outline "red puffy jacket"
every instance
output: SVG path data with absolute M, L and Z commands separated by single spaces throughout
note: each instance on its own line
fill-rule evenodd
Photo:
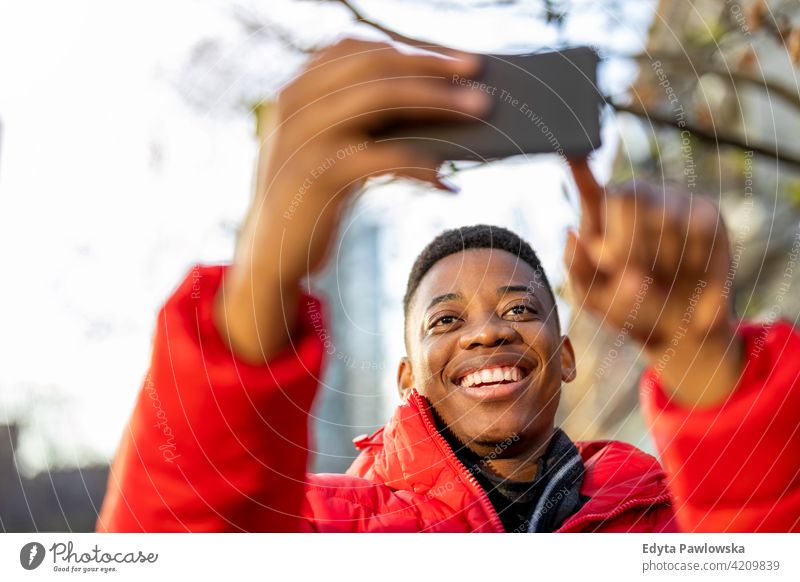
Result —
M 238 360 L 226 347 L 212 321 L 212 304 L 225 269 L 221 267 L 196 267 L 159 313 L 151 366 L 112 469 L 97 529 L 104 531 L 305 531 L 376 532 L 395 531 L 501 532 L 503 527 L 486 494 L 436 431 L 425 400 L 415 391 L 381 431 L 355 440 L 361 452 L 346 474 L 307 474 L 309 411 L 318 386 L 323 354 L 318 302 L 306 296 L 299 307 L 303 327 L 296 342 L 267 364 L 258 367 Z M 723 405 L 688 411 L 669 402 L 652 371 L 644 377 L 642 396 L 666 469 L 666 474 L 654 458 L 627 444 L 612 441 L 577 443 L 586 468 L 581 492 L 590 498 L 558 531 L 650 532 L 688 530 L 721 531 L 798 531 L 800 519 L 800 381 L 800 336 L 787 324 L 742 326 L 748 361 L 736 391 Z

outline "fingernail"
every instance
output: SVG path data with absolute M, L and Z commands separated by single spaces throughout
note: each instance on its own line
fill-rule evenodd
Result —
M 458 194 L 461 190 L 459 186 L 449 180 L 448 178 L 440 176 L 437 179 L 438 186 L 442 189 L 450 192 L 454 194 Z
M 458 52 L 456 58 L 462 66 L 465 72 L 473 72 L 477 71 L 481 64 L 481 58 L 478 54 L 470 53 Z
M 483 113 L 488 109 L 489 103 L 489 99 L 487 95 L 480 90 L 472 89 L 461 89 L 456 92 L 455 99 L 459 107 L 464 110 L 479 114 Z

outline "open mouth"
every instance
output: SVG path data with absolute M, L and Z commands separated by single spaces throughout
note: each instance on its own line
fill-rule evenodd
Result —
M 516 401 L 531 389 L 534 373 L 540 367 L 540 359 L 533 353 L 510 353 L 478 355 L 460 363 L 450 372 L 450 384 L 463 396 L 480 403 Z
M 530 370 L 524 368 L 519 366 L 490 366 L 463 374 L 459 377 L 455 379 L 454 383 L 460 387 L 465 388 L 487 388 L 520 382 L 530 374 Z

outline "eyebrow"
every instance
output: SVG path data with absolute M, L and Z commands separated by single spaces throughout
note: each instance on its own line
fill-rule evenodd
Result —
M 431 309 L 434 306 L 438 304 L 443 302 L 457 300 L 461 300 L 465 297 L 460 293 L 449 293 L 435 297 L 434 297 L 426 309 L 426 311 Z
M 436 305 L 444 302 L 458 300 L 463 300 L 464 296 L 460 293 L 448 293 L 434 297 L 426 309 L 426 311 L 429 310 Z M 520 292 L 526 293 L 531 295 L 535 295 L 531 291 L 529 286 L 523 285 L 509 285 L 505 286 L 501 286 L 497 290 L 498 297 L 509 293 Z
M 520 285 L 509 285 L 507 286 L 502 286 L 497 289 L 497 294 L 500 296 L 510 293 L 519 292 L 528 293 L 526 294 L 535 295 L 531 291 L 530 286 Z

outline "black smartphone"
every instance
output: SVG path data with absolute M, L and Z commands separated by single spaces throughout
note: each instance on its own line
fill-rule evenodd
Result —
M 492 96 L 492 108 L 487 116 L 479 120 L 418 124 L 398 123 L 385 127 L 373 137 L 377 140 L 404 140 L 443 160 L 488 160 L 522 154 L 545 153 L 558 153 L 565 156 L 583 156 L 600 146 L 600 114 L 603 98 L 596 84 L 596 74 L 599 58 L 595 51 L 587 47 L 577 47 L 556 51 L 519 55 L 483 55 L 482 71 L 473 79 L 454 77 L 452 83 L 477 88 Z

